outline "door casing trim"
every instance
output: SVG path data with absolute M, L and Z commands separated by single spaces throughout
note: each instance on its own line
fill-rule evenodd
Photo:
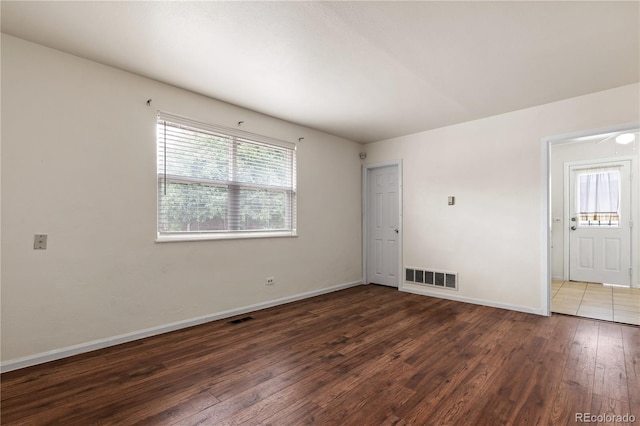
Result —
M 362 262 L 362 271 L 363 283 L 369 284 L 367 273 L 368 243 L 369 238 L 368 227 L 368 220 L 369 216 L 368 209 L 368 203 L 369 199 L 368 194 L 368 182 L 370 170 L 390 166 L 396 166 L 398 173 L 399 196 L 398 197 L 398 212 L 399 216 L 398 221 L 398 227 L 399 231 L 398 240 L 398 269 L 397 273 L 398 279 L 398 290 L 403 290 L 403 249 L 403 178 L 402 159 L 366 164 L 362 165 Z
M 563 179 L 564 196 L 563 201 L 563 217 L 565 225 L 569 223 L 570 200 L 569 176 L 572 167 L 585 165 L 598 164 L 603 164 L 604 166 L 613 165 L 627 161 L 630 163 L 631 183 L 629 204 L 632 213 L 631 220 L 635 223 L 637 223 L 636 217 L 634 217 L 633 212 L 637 201 L 633 195 L 637 184 L 637 173 L 632 173 L 636 165 L 635 158 L 631 156 L 621 156 L 619 157 L 613 157 L 601 158 L 590 160 L 583 160 L 564 162 Z M 563 244 L 564 248 L 563 257 L 563 280 L 568 281 L 570 277 L 570 232 L 563 232 Z M 631 249 L 630 258 L 630 265 L 633 271 L 637 271 L 638 265 L 634 255 L 637 242 L 632 227 L 630 238 Z M 633 286 L 634 282 L 633 280 L 637 275 L 635 272 L 628 282 Z

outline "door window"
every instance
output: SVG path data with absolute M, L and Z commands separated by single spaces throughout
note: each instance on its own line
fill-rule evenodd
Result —
M 620 222 L 620 171 L 613 169 L 601 169 L 594 171 L 586 171 L 578 175 L 577 184 L 577 205 L 580 209 L 577 213 L 578 219 L 578 226 L 583 227 L 618 227 Z

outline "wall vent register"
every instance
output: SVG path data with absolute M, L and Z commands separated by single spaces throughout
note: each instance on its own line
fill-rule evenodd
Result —
M 444 288 L 454 290 L 458 290 L 458 274 L 451 272 L 437 271 L 405 267 L 405 282 L 434 287 Z

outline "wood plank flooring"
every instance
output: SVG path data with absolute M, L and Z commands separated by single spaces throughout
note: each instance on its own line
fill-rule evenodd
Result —
M 446 424 L 457 425 L 574 424 L 576 412 L 594 415 L 633 415 L 640 423 L 640 327 L 559 315 L 544 317 L 403 293 L 390 288 L 370 284 L 252 313 L 253 319 L 235 324 L 223 320 L 1 375 L 1 421 L 3 425 L 77 424 L 222 425 L 403 425 Z

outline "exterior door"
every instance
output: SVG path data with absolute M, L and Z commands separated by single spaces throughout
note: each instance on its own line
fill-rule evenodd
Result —
M 368 173 L 367 208 L 367 278 L 370 283 L 380 284 L 395 287 L 399 287 L 399 266 L 398 262 L 399 256 L 399 190 L 400 190 L 398 169 L 397 165 L 369 169 Z
M 614 162 L 569 167 L 569 198 L 570 202 L 569 239 L 569 279 L 575 281 L 627 285 L 631 284 L 631 188 L 630 161 Z

